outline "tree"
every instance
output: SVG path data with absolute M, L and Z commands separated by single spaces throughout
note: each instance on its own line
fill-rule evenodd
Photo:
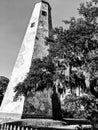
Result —
M 68 21 L 69 20 L 65 20 L 64 23 L 69 25 L 69 29 L 67 30 L 63 30 L 62 28 L 56 29 L 54 31 L 54 43 L 51 43 L 50 52 L 52 57 L 56 57 L 59 59 L 65 59 L 63 60 L 67 63 L 64 63 L 69 66 L 70 74 L 69 79 L 70 87 L 74 86 L 74 84 L 72 80 L 73 78 L 73 69 L 74 67 L 78 68 L 78 72 L 80 71 L 91 74 L 89 78 L 91 79 L 95 77 L 95 74 L 98 70 L 98 38 L 98 25 L 97 21 L 98 15 L 98 11 L 97 2 L 93 1 L 91 2 L 86 2 L 86 5 L 82 3 L 80 6 L 79 10 L 78 8 L 79 14 L 83 17 L 76 19 L 73 17 Z M 80 83 L 79 83 L 80 81 L 76 83 L 76 78 L 82 78 L 77 75 L 80 73 L 75 73 L 74 78 L 75 85 L 78 85 L 78 87 Z
M 6 90 L 7 86 L 9 82 L 9 79 L 3 76 L 0 76 L 0 105 L 1 105 L 3 97 L 4 97 L 4 94 Z

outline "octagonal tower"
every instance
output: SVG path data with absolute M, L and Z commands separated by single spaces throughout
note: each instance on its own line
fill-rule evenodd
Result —
M 45 45 L 45 37 L 47 37 L 51 34 L 50 33 L 52 27 L 51 14 L 51 8 L 48 2 L 41 0 L 40 1 L 36 3 L 27 29 L 21 48 L 16 61 L 8 86 L 2 102 L 0 110 L 1 115 L 0 117 L 5 118 L 20 119 L 23 113 L 23 111 L 25 104 L 25 100 L 30 103 L 33 99 L 30 97 L 27 99 L 26 100 L 24 96 L 20 96 L 17 101 L 14 101 L 15 94 L 14 90 L 18 83 L 23 82 L 24 80 L 27 76 L 27 74 L 30 70 L 31 64 L 33 59 L 38 58 L 43 58 L 43 57 L 48 55 L 48 51 L 47 50 L 49 47 Z M 47 97 L 47 102 L 48 102 L 50 106 L 50 111 L 46 114 L 51 114 L 51 105 L 50 101 L 49 96 L 45 96 Z M 43 94 L 48 94 L 47 92 Z M 30 104 L 34 104 L 34 101 L 33 103 Z M 39 103 L 39 105 L 38 108 L 40 105 Z M 33 114 L 35 113 L 34 111 Z M 42 93 L 41 95 L 43 95 Z M 36 98 L 36 95 L 35 96 Z

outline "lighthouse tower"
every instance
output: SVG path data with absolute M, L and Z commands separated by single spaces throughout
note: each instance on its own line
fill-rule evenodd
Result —
M 23 82 L 25 78 L 26 78 L 31 66 L 32 60 L 36 58 L 43 58 L 43 57 L 48 55 L 48 51 L 47 50 L 49 47 L 45 45 L 45 37 L 47 37 L 51 34 L 50 33 L 52 27 L 51 16 L 51 8 L 48 2 L 41 0 L 35 4 L 35 5 L 30 21 L 28 25 L 27 31 L 26 31 L 22 45 L 17 58 L 14 68 L 12 73 L 11 78 L 9 83 L 0 108 L 0 117 L 4 118 L 21 119 L 21 115 L 22 116 L 25 103 L 25 98 L 24 96 L 20 96 L 17 101 L 14 101 L 15 94 L 14 90 L 18 83 Z M 27 100 L 30 101 L 31 97 Z M 50 111 L 49 115 L 51 113 L 51 109 Z M 46 96 L 47 98 L 50 96 Z M 35 101 L 34 103 L 31 104 L 35 104 Z M 47 100 L 48 102 L 48 99 Z

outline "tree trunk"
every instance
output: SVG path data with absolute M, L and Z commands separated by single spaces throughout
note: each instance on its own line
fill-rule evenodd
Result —
M 56 91 L 56 90 L 55 86 L 53 89 L 52 100 L 52 107 L 53 119 L 57 120 L 61 120 L 62 118 L 61 105 L 59 97 Z
M 90 82 L 90 90 L 93 95 L 98 99 L 98 92 L 96 92 L 94 88 L 97 84 L 97 82 L 98 78 L 93 80 Z
M 71 80 L 72 68 L 71 64 L 69 64 L 69 79 L 70 91 L 72 95 L 72 87 Z

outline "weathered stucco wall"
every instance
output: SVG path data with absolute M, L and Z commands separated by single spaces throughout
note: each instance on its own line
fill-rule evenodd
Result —
M 41 59 L 46 56 L 48 55 L 48 50 L 49 46 L 46 46 L 45 43 L 45 37 L 48 37 L 50 33 L 52 27 L 51 20 L 51 11 L 50 6 L 46 3 L 43 2 L 41 6 L 40 15 L 39 19 L 37 32 L 36 37 L 34 48 L 34 52 L 33 55 L 32 60 L 37 58 L 41 58 Z M 25 101 L 23 114 L 33 114 L 37 116 L 43 115 L 44 116 L 49 116 L 47 115 L 52 116 L 52 112 L 51 97 L 51 89 L 47 89 L 49 90 L 43 90 L 45 91 L 41 92 L 40 91 L 35 93 L 29 94 L 31 95 L 27 97 Z
M 48 55 L 48 51 L 47 50 L 49 47 L 45 45 L 45 37 L 48 37 L 51 29 L 50 25 L 51 23 L 51 17 L 49 16 L 51 16 L 50 12 L 51 14 L 49 6 L 47 3 L 42 3 L 41 8 L 39 20 L 38 24 L 38 28 L 36 38 L 34 49 L 34 53 L 33 56 L 34 60 L 36 58 L 43 58 L 43 57 Z

